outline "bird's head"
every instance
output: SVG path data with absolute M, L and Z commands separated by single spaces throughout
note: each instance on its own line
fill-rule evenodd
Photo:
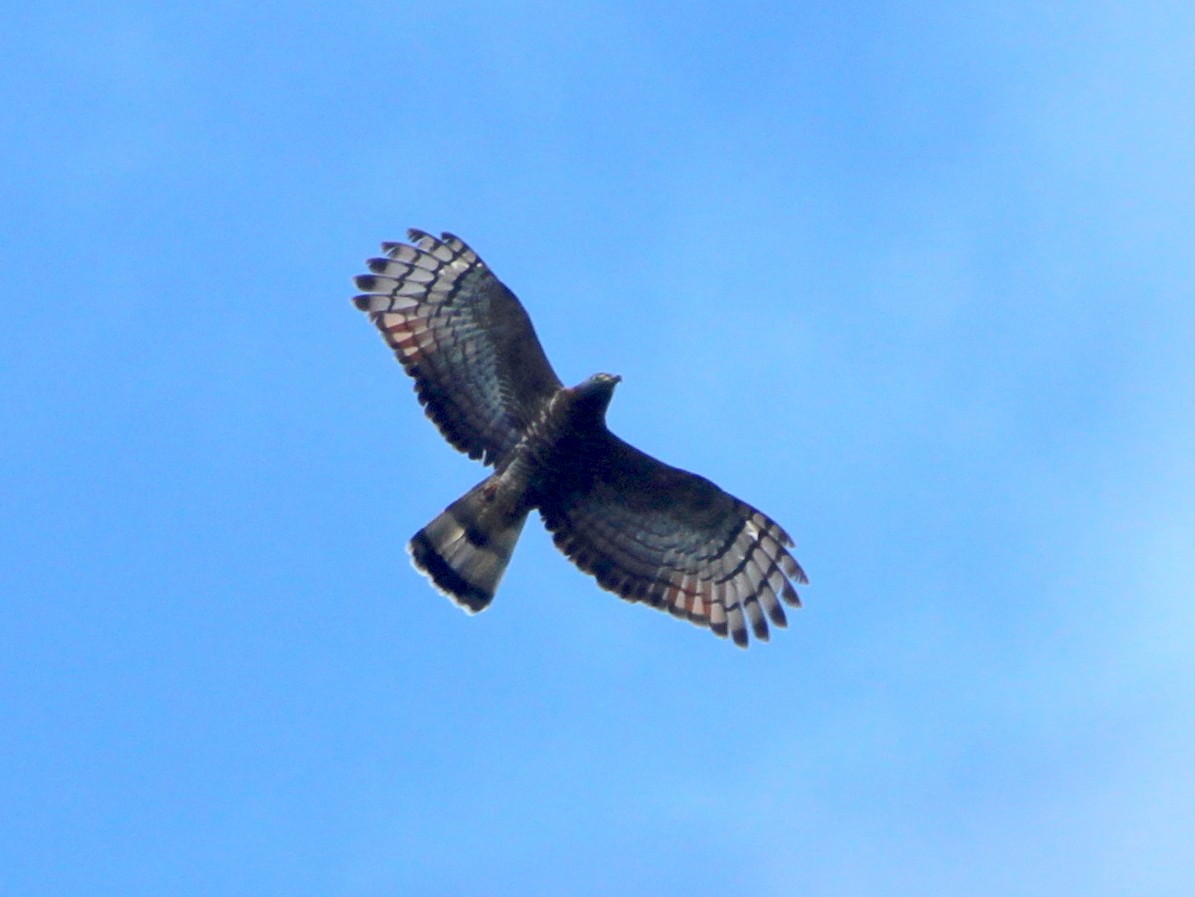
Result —
M 621 376 L 607 373 L 597 373 L 576 386 L 574 390 L 578 405 L 598 416 L 603 416 L 613 394 L 615 386 L 622 380 Z
M 619 375 L 604 373 L 596 373 L 589 378 L 582 386 L 587 386 L 594 389 L 604 389 L 612 392 L 614 388 L 623 378 Z

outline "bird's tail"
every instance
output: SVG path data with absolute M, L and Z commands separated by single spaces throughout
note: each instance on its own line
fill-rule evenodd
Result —
M 451 505 L 411 539 L 408 547 L 415 566 L 427 575 L 440 590 L 470 613 L 480 612 L 490 604 L 510 559 L 530 509 L 502 507 L 496 475 L 480 483 Z

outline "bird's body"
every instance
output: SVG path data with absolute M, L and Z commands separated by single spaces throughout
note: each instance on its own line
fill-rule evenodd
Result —
M 522 305 L 465 243 L 447 233 L 440 239 L 411 230 L 412 244 L 382 244 L 386 257 L 369 260 L 372 274 L 359 276 L 357 306 L 368 313 L 415 382 L 420 401 L 446 438 L 459 449 L 496 467 L 494 473 L 460 498 L 412 538 L 409 547 L 415 564 L 444 592 L 472 613 L 490 604 L 529 512 L 537 509 L 563 552 L 604 587 L 626 599 L 647 602 L 747 645 L 747 624 L 761 641 L 768 638 L 767 620 L 786 625 L 781 601 L 800 606 L 791 581 L 807 581 L 787 549 L 793 542 L 774 521 L 700 477 L 664 464 L 624 442 L 606 428 L 605 413 L 620 377 L 600 373 L 571 388 L 564 387 L 550 367 Z
M 473 613 L 489 605 L 529 512 L 544 503 L 566 482 L 580 483 L 592 469 L 593 457 L 605 426 L 601 415 L 595 415 L 593 405 L 579 399 L 580 389 L 561 389 L 548 401 L 492 475 L 463 496 L 410 541 L 415 564 L 430 575 L 434 582 Z M 608 378 L 589 391 L 605 392 L 607 404 L 616 379 Z

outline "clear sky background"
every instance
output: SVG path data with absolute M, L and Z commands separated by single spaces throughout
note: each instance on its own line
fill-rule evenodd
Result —
M 2 14 L 0 428 L 0 893 L 16 895 L 894 895 L 1183 895 L 1195 892 L 1195 6 L 1184 2 L 926 3 L 265 3 L 39 3 Z M 600 369 L 623 374 L 609 422 L 626 439 L 755 503 L 790 529 L 812 580 L 788 630 L 746 652 L 658 612 L 620 602 L 566 563 L 533 517 L 491 610 L 468 619 L 408 566 L 404 541 L 484 472 L 441 441 L 380 338 L 349 302 L 364 259 L 411 226 L 460 233 L 522 298 L 561 377 L 573 383 Z

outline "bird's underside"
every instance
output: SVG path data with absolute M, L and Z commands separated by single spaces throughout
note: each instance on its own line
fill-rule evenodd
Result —
M 409 547 L 414 563 L 442 591 L 471 613 L 490 604 L 529 512 L 537 510 L 561 551 L 602 586 L 623 598 L 660 608 L 746 646 L 749 628 L 758 640 L 768 640 L 768 624 L 786 626 L 784 604 L 801 605 L 793 584 L 808 580 L 790 552 L 793 542 L 777 523 L 702 477 L 666 465 L 617 438 L 605 426 L 605 413 L 619 378 L 603 373 L 566 389 L 552 370 L 522 304 L 463 241 L 447 233 L 438 238 L 412 229 L 409 243 L 383 243 L 383 256 L 368 260 L 371 273 L 357 277 L 356 307 L 367 312 L 408 373 L 429 418 L 455 448 L 494 467 L 494 473 L 461 497 L 412 538 Z

